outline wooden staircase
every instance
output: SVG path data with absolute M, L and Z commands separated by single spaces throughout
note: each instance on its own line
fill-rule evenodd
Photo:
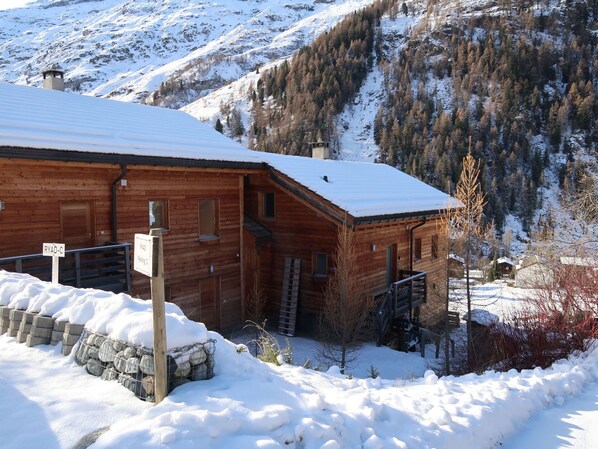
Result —
M 294 337 L 295 333 L 298 294 L 300 278 L 300 258 L 286 257 L 285 262 L 283 285 L 281 297 L 281 303 L 279 321 L 279 327 L 278 332 L 283 335 Z

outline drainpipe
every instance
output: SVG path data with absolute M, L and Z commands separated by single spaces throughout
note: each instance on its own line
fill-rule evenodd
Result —
M 409 257 L 410 275 L 411 277 L 413 270 L 413 231 L 418 228 L 422 226 L 427 222 L 425 216 L 422 221 L 414 226 L 409 228 L 409 235 L 410 253 Z M 412 307 L 413 297 L 413 282 L 411 282 L 411 288 L 409 308 L 409 320 L 411 321 L 413 318 L 413 311 Z
M 422 226 L 426 223 L 426 218 L 424 218 L 423 221 L 414 226 L 409 228 L 409 245 L 410 249 L 409 258 L 409 269 L 412 273 L 413 269 L 413 231 L 418 228 Z
M 117 234 L 118 230 L 117 219 L 117 184 L 126 176 L 127 172 L 127 168 L 126 164 L 121 164 L 121 173 L 112 183 L 112 239 L 113 243 L 117 243 L 118 239 Z

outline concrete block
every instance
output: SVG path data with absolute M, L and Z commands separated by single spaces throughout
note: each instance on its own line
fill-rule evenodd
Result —
M 38 328 L 34 326 L 33 326 L 29 334 L 35 337 L 44 338 L 48 340 L 48 343 L 50 340 L 53 332 L 51 328 L 50 329 L 46 328 Z
M 17 321 L 20 323 L 21 320 L 25 311 L 21 310 L 13 309 L 11 311 L 10 309 L 9 317 L 11 321 Z
M 55 320 L 51 317 L 36 315 L 33 320 L 33 324 L 35 328 L 53 329 Z
M 28 335 L 30 335 L 29 332 L 26 332 L 18 331 L 17 336 L 16 338 L 18 343 L 25 343 Z
M 49 344 L 55 345 L 63 341 L 63 335 L 64 335 L 62 331 L 58 331 L 52 330 L 51 341 L 51 343 Z
M 20 322 L 19 328 L 19 332 L 28 334 L 30 333 L 32 328 L 32 324 L 28 323 L 24 320 Z
M 5 306 L 0 306 L 0 335 L 4 334 L 7 332 L 10 322 L 10 311 L 11 309 Z
M 71 351 L 72 351 L 73 347 L 72 345 L 64 345 L 64 343 L 62 349 L 62 353 L 65 357 L 66 356 L 70 355 Z
M 54 321 L 54 325 L 53 330 L 59 332 L 63 333 L 65 330 L 66 324 L 69 322 L 65 321 Z
M 0 317 L 3 317 L 10 318 L 10 312 L 12 309 L 6 306 L 0 306 Z
M 80 336 L 84 329 L 84 325 L 78 324 L 68 323 L 67 321 L 65 328 L 65 334 L 75 335 Z
M 33 323 L 33 319 L 36 315 L 37 317 L 37 313 L 24 311 L 22 318 L 22 321 L 25 321 L 26 323 L 31 324 Z
M 11 337 L 15 337 L 17 336 L 24 311 L 20 310 L 12 309 L 9 314 L 9 320 L 8 335 Z
M 72 347 L 79 340 L 80 336 L 81 335 L 72 335 L 65 333 L 63 335 L 63 345 Z
M 30 335 L 28 335 L 25 342 L 28 347 L 31 347 L 39 345 L 45 345 L 49 344 L 50 340 L 49 338 L 45 338 L 37 337 Z

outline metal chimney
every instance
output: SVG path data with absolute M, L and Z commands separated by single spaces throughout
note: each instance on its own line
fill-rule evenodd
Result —
M 57 64 L 51 64 L 42 72 L 43 80 L 43 86 L 45 89 L 49 89 L 61 91 L 64 91 L 64 70 Z

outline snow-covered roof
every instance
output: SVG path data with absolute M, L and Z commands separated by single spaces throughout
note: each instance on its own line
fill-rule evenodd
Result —
M 560 258 L 561 265 L 569 265 L 585 267 L 591 267 L 598 268 L 598 259 L 590 257 L 580 257 L 564 256 Z
M 454 260 L 462 264 L 466 263 L 465 262 L 464 258 L 461 257 L 453 253 L 450 253 L 446 258 Z
M 26 153 L 29 149 L 40 149 L 149 157 L 157 157 L 242 163 L 264 163 L 356 218 L 380 217 L 433 212 L 458 205 L 456 200 L 434 188 L 388 165 L 315 159 L 251 151 L 183 112 L 175 110 L 109 100 L 65 92 L 21 86 L 0 82 L 0 147 L 9 147 Z
M 497 263 L 500 264 L 506 264 L 514 266 L 515 264 L 510 258 L 506 257 L 501 257 L 497 259 Z
M 0 146 L 45 149 L 78 151 L 125 155 L 153 156 L 231 162 L 260 162 L 260 156 L 181 111 L 102 99 L 73 93 L 21 86 L 0 82 Z
M 359 218 L 437 211 L 451 207 L 456 207 L 459 203 L 448 195 L 386 164 L 380 164 L 316 159 L 305 157 L 289 156 L 267 153 L 262 157 L 271 167 L 342 209 L 354 217 Z

